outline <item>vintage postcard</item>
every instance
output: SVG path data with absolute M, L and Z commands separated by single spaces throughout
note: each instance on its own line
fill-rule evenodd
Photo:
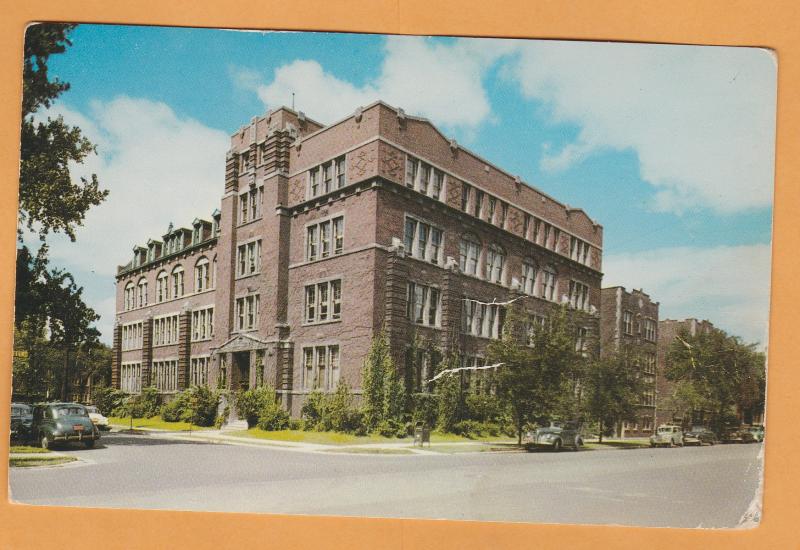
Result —
M 36 505 L 695 528 L 750 528 L 760 523 L 765 427 L 777 72 L 777 58 L 765 48 L 232 30 L 46 23 L 27 28 L 24 59 L 10 467 L 11 501 Z

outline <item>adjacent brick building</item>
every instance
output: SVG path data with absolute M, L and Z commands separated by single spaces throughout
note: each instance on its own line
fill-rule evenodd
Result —
M 443 353 L 455 346 L 466 364 L 481 363 L 487 343 L 498 336 L 505 312 L 502 305 L 491 304 L 524 294 L 531 298 L 520 301 L 534 323 L 545 317 L 554 305 L 562 302 L 589 313 L 580 340 L 596 334 L 600 297 L 603 229 L 582 210 L 560 203 L 449 139 L 429 122 L 378 101 L 327 127 L 284 107 L 254 119 L 232 136 L 219 210 L 187 227 L 170 227 L 166 234 L 134 248 L 134 260 L 118 269 L 113 369 L 114 385 L 133 392 L 153 383 L 165 395 L 198 383 L 231 390 L 268 382 L 275 387 L 294 416 L 298 414 L 305 396 L 315 388 L 330 391 L 344 379 L 359 393 L 361 369 L 373 336 L 385 327 L 397 364 L 406 369 L 405 381 L 418 389 L 429 376 L 435 352 L 423 351 L 409 358 L 409 345 L 414 335 L 427 344 L 421 348 Z
M 640 290 L 633 289 L 630 293 L 623 287 L 617 286 L 602 289 L 600 327 L 601 355 L 608 356 L 625 349 L 637 356 L 640 373 L 646 386 L 635 420 L 623 422 L 617 426 L 617 434 L 622 437 L 649 436 L 657 426 L 656 417 L 656 376 L 658 371 L 659 357 L 658 345 L 659 339 L 659 303 L 652 301 L 649 295 Z
M 683 320 L 675 320 L 667 319 L 659 322 L 658 339 L 658 354 L 657 363 L 659 367 L 656 378 L 657 424 L 683 424 L 691 419 L 684 419 L 682 412 L 676 410 L 672 402 L 672 397 L 675 385 L 665 377 L 664 373 L 668 365 L 666 357 L 670 347 L 675 338 L 682 330 L 686 330 L 691 336 L 710 332 L 715 326 L 709 321 L 690 318 Z

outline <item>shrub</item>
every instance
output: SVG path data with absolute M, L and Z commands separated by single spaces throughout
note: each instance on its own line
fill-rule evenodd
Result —
M 195 425 L 206 427 L 214 425 L 219 405 L 219 394 L 215 391 L 211 390 L 208 386 L 193 386 L 186 392 L 188 395 L 188 420 Z
M 303 431 L 306 429 L 305 422 L 303 419 L 290 418 L 289 421 L 289 426 L 288 426 L 290 430 L 299 430 Z
M 173 422 L 187 421 L 187 420 L 191 413 L 188 409 L 188 392 L 184 391 L 175 395 L 172 400 L 161 407 L 161 417 L 164 421 Z
M 112 412 L 113 416 L 124 417 L 132 416 L 135 418 L 152 418 L 160 413 L 158 390 L 153 386 L 144 388 L 140 394 L 133 395 L 124 399 Z
M 384 437 L 393 437 L 402 438 L 407 436 L 408 434 L 405 423 L 394 419 L 388 419 L 380 422 L 377 427 L 377 432 Z
M 332 394 L 326 395 L 323 400 L 324 405 L 322 422 L 326 430 L 331 430 L 343 432 L 350 432 L 358 428 L 353 422 L 357 422 L 353 405 L 353 396 L 349 386 L 346 382 L 342 381 L 338 385 L 336 391 Z
M 494 422 L 498 420 L 502 413 L 502 407 L 498 398 L 494 395 L 470 394 L 465 398 L 466 417 L 480 422 Z
M 413 409 L 412 416 L 412 422 L 414 423 L 422 421 L 430 427 L 435 426 L 437 418 L 439 402 L 438 401 L 438 395 L 429 393 L 414 393 L 411 397 L 411 401 Z
M 247 390 L 241 391 L 236 394 L 235 405 L 239 417 L 246 420 L 249 428 L 255 427 L 258 423 L 261 411 L 267 409 L 271 403 L 275 403 L 275 393 L 273 388 L 262 386 Z
M 120 390 L 103 385 L 93 387 L 91 398 L 94 405 L 98 407 L 99 411 L 106 416 L 111 416 L 123 403 L 126 394 Z
M 444 432 L 453 432 L 454 426 L 459 421 L 460 395 L 459 380 L 452 376 L 448 376 L 438 385 L 439 399 L 438 397 L 437 425 L 438 429 Z
M 321 391 L 316 390 L 307 395 L 306 399 L 301 409 L 301 417 L 304 421 L 304 426 L 306 430 L 324 430 L 323 423 L 323 417 L 325 414 L 326 403 L 325 396 Z
M 215 420 L 214 425 L 216 429 L 221 429 L 223 425 L 227 422 L 230 414 L 230 406 L 226 405 L 223 410 L 221 414 L 217 416 Z

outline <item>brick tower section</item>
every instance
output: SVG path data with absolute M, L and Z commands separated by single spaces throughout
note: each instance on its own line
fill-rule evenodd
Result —
M 120 387 L 121 352 L 121 327 L 119 324 L 115 324 L 113 334 L 113 346 L 111 370 L 111 387 L 116 388 Z
M 190 348 L 191 326 L 191 311 L 188 310 L 181 313 L 179 317 L 178 332 L 179 339 L 178 346 L 178 368 L 177 379 L 178 390 L 181 391 L 188 388 L 190 383 L 189 376 Z
M 408 322 L 406 314 L 408 271 L 404 261 L 404 253 L 402 248 L 395 247 L 390 249 L 386 264 L 385 303 L 385 330 L 388 338 L 393 359 L 396 365 L 403 365 L 405 349 L 408 344 Z
M 142 388 L 149 387 L 151 383 L 152 357 L 152 343 L 153 321 L 152 317 L 149 317 L 143 320 L 143 346 L 142 351 L 141 382 Z
M 441 325 L 443 329 L 441 336 L 440 346 L 443 357 L 447 356 L 451 349 L 457 342 L 457 338 L 460 331 L 462 311 L 462 286 L 457 263 L 449 260 L 442 282 L 441 293 L 442 310 L 441 317 Z

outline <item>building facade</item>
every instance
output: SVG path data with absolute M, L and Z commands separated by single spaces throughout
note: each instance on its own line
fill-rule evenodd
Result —
M 623 287 L 618 286 L 601 289 L 600 339 L 602 356 L 610 356 L 618 352 L 627 351 L 635 356 L 640 373 L 646 387 L 634 421 L 622 421 L 617 427 L 617 435 L 624 437 L 637 437 L 650 436 L 657 425 L 656 401 L 657 389 L 659 326 L 659 303 L 652 301 L 649 295 L 640 290 L 635 289 L 629 292 Z
M 665 319 L 659 322 L 658 358 L 659 367 L 656 379 L 657 401 L 657 423 L 662 424 L 669 424 L 674 423 L 680 425 L 691 420 L 684 418 L 683 413 L 676 408 L 672 400 L 674 389 L 674 383 L 668 380 L 665 375 L 665 371 L 668 366 L 667 356 L 670 347 L 679 333 L 683 330 L 687 331 L 689 335 L 693 336 L 710 332 L 714 329 L 714 325 L 708 320 L 699 320 L 692 318 L 682 320 Z
M 362 366 L 374 336 L 385 329 L 394 356 L 412 390 L 422 388 L 438 356 L 456 348 L 465 364 L 481 364 L 487 343 L 500 335 L 505 311 L 501 302 L 517 296 L 533 322 L 541 321 L 557 303 L 587 312 L 587 326 L 580 329 L 579 342 L 596 332 L 601 299 L 602 227 L 581 210 L 556 201 L 447 138 L 429 122 L 378 101 L 327 127 L 284 107 L 252 120 L 232 136 L 220 206 L 208 219 L 196 219 L 190 227 L 170 228 L 162 238 L 134 248 L 134 258 L 117 272 L 117 316 L 114 337 L 113 380 L 116 386 L 133 393 L 150 384 L 166 395 L 200 383 L 231 391 L 265 383 L 275 387 L 290 413 L 297 417 L 306 395 L 317 388 L 329 392 L 345 379 L 358 395 Z

